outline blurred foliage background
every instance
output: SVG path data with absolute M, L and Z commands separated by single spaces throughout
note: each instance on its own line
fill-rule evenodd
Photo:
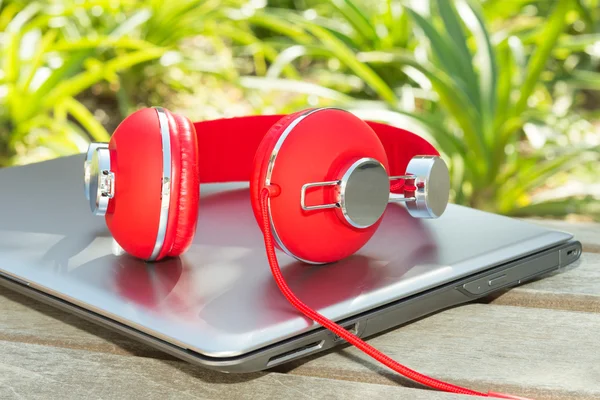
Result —
M 600 220 L 600 0 L 169 0 L 48 0 L 44 1 L 0 0 L 0 168 L 84 152 L 89 141 L 106 141 L 121 120 L 139 107 L 162 105 L 195 120 L 250 114 L 293 112 L 307 107 L 334 106 L 349 109 L 357 115 L 410 129 L 434 142 L 452 169 L 452 202 L 508 215 L 567 216 Z

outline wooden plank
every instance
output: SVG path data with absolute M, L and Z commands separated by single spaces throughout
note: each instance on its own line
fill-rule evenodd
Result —
M 117 355 L 10 342 L 0 342 L 2 353 L 0 360 L 0 399 L 76 399 L 91 398 L 114 399 L 317 399 L 342 398 L 346 400 L 362 400 L 366 398 L 387 398 L 425 400 L 465 400 L 471 397 L 394 386 L 333 380 L 321 378 L 287 375 L 275 373 L 259 373 L 244 375 L 229 375 L 203 369 L 181 362 Z
M 476 304 L 454 308 L 374 338 L 370 342 L 391 356 L 424 373 L 481 390 L 493 390 L 525 395 L 538 399 L 551 398 L 600 398 L 600 370 L 598 366 L 600 343 L 594 334 L 600 331 L 600 314 Z M 128 350 L 120 350 L 120 346 L 126 349 L 141 346 L 136 353 L 146 355 L 145 346 L 95 326 L 93 330 L 81 329 L 88 323 L 77 318 L 63 322 L 61 312 L 53 309 L 30 309 L 23 304 L 18 316 L 0 320 L 0 335 L 6 336 L 9 331 L 14 331 L 10 337 L 13 346 L 31 346 L 20 342 L 18 331 L 30 329 L 28 336 L 43 343 L 76 349 L 89 348 L 97 352 L 117 353 L 113 354 L 94 353 L 99 357 L 127 354 Z M 364 356 L 356 350 L 349 348 L 280 368 L 279 372 L 289 371 L 296 375 L 391 385 L 408 383 Z M 198 378 L 218 383 L 220 378 L 240 376 L 215 373 L 172 360 L 162 360 L 167 364 L 195 370 Z M 3 342 L 1 364 L 10 361 L 12 368 L 24 368 L 27 358 L 7 353 L 10 342 Z M 58 362 L 56 357 L 41 354 L 34 362 L 53 370 L 57 364 L 70 363 L 70 359 Z M 45 322 L 38 328 L 24 326 L 37 324 L 36 317 L 43 321 L 45 311 L 54 312 L 55 322 Z M 5 315 L 19 310 L 19 304 L 9 306 L 11 300 L 18 303 L 17 298 L 0 303 Z M 83 365 L 81 374 L 104 374 L 103 369 L 94 364 L 90 364 L 91 373 Z M 115 346 L 110 335 L 116 335 L 120 345 Z M 72 349 L 54 348 L 56 352 L 68 352 Z M 66 333 L 70 340 L 58 339 Z M 132 358 L 134 364 L 141 362 L 139 358 Z M 47 307 L 34 302 L 39 308 Z M 37 316 L 26 317 L 28 312 Z M 94 359 L 86 355 L 83 360 Z M 30 321 L 21 324 L 20 319 Z
M 481 391 L 491 390 L 538 399 L 600 399 L 600 341 L 597 336 L 600 331 L 600 314 L 479 304 L 474 304 L 451 309 L 373 338 L 369 342 L 393 358 L 422 373 Z M 331 352 L 324 356 L 301 360 L 278 371 L 295 374 L 373 383 L 392 384 L 401 381 L 391 372 L 370 359 L 355 348 L 348 347 L 341 351 Z
M 499 295 L 495 295 L 487 300 L 497 304 L 530 307 L 592 312 L 600 313 L 600 254 L 594 253 L 583 253 L 580 260 L 562 271 L 559 271 L 530 283 L 512 289 Z
M 526 221 L 550 228 L 567 232 L 573 234 L 576 239 L 582 242 L 584 252 L 591 252 L 600 253 L 600 223 L 593 223 L 571 222 L 558 220 L 526 219 Z

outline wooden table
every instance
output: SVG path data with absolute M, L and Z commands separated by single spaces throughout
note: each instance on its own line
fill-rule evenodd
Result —
M 267 372 L 244 375 L 228 375 L 210 371 L 183 362 L 81 319 L 4 289 L 0 288 L 0 399 L 168 399 L 297 399 L 310 398 L 373 399 L 386 398 L 428 400 L 473 398 L 425 390 L 400 378 L 351 347 L 340 348 Z M 394 358 L 421 372 L 455 383 L 483 391 L 491 390 L 540 399 L 600 399 L 600 224 L 534 221 L 541 224 L 574 233 L 584 246 L 584 253 L 580 261 L 564 271 L 480 302 L 451 309 L 369 339 L 370 343 Z

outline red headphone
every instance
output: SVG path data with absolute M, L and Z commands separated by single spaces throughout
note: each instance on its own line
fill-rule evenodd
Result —
M 104 216 L 108 227 L 114 238 L 125 251 L 138 258 L 153 261 L 182 254 L 190 245 L 195 232 L 199 203 L 199 184 L 249 180 L 253 212 L 263 232 L 270 267 L 278 287 L 287 299 L 302 313 L 392 369 L 418 382 L 442 390 L 472 395 L 517 398 L 490 392 L 486 394 L 435 380 L 405 367 L 381 353 L 353 334 L 308 307 L 292 293 L 281 274 L 274 247 L 299 260 L 315 264 L 335 262 L 353 254 L 369 240 L 379 226 L 388 202 L 404 202 L 413 218 L 437 218 L 443 213 L 448 202 L 450 185 L 448 169 L 433 146 L 421 137 L 407 131 L 380 123 L 365 121 L 346 111 L 332 108 L 311 109 L 287 115 L 252 116 L 191 123 L 188 119 L 161 108 L 147 108 L 134 113 L 119 125 L 109 143 L 91 143 L 84 167 L 86 193 L 93 213 Z
M 119 125 L 108 144 L 94 142 L 89 148 L 86 163 L 86 190 L 93 213 L 105 216 L 107 226 L 118 243 L 129 254 L 147 260 L 159 260 L 167 256 L 178 256 L 188 248 L 195 232 L 199 201 L 198 184 L 235 181 L 250 181 L 252 205 L 257 221 L 261 222 L 260 193 L 266 187 L 270 193 L 268 212 L 278 247 L 299 260 L 311 263 L 324 263 L 337 261 L 354 253 L 366 243 L 376 230 L 389 201 L 405 201 L 409 212 L 415 217 L 437 217 L 443 213 L 448 200 L 449 187 L 448 170 L 432 145 L 412 133 L 383 124 L 363 121 L 349 112 L 337 109 L 312 109 L 285 116 L 256 116 L 192 123 L 186 118 L 160 108 L 149 108 L 135 112 Z M 405 196 L 390 196 L 390 177 L 399 181 L 393 189 Z

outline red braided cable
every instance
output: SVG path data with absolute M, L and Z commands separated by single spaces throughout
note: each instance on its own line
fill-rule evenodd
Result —
M 269 190 L 265 188 L 261 194 L 261 204 L 263 219 L 263 226 L 264 238 L 268 260 L 274 278 L 281 292 L 293 306 L 309 318 L 323 326 L 353 345 L 371 357 L 404 376 L 417 382 L 430 387 L 441 390 L 455 393 L 486 397 L 486 394 L 457 386 L 440 381 L 419 373 L 400 364 L 382 353 L 342 327 L 313 310 L 296 297 L 287 284 L 284 279 L 276 256 L 270 223 L 268 213 L 268 206 Z
M 305 304 L 291 291 L 282 274 L 276 255 L 268 212 L 268 201 L 270 193 L 268 188 L 264 188 L 261 193 L 261 205 L 264 240 L 269 264 L 272 274 L 281 292 L 291 304 L 303 314 L 353 345 L 374 359 L 400 374 L 423 385 L 436 389 L 448 392 L 483 397 L 501 397 L 511 399 L 528 399 L 499 393 L 482 393 L 438 380 L 415 371 L 401 364 L 387 356 L 341 326 L 320 314 Z

